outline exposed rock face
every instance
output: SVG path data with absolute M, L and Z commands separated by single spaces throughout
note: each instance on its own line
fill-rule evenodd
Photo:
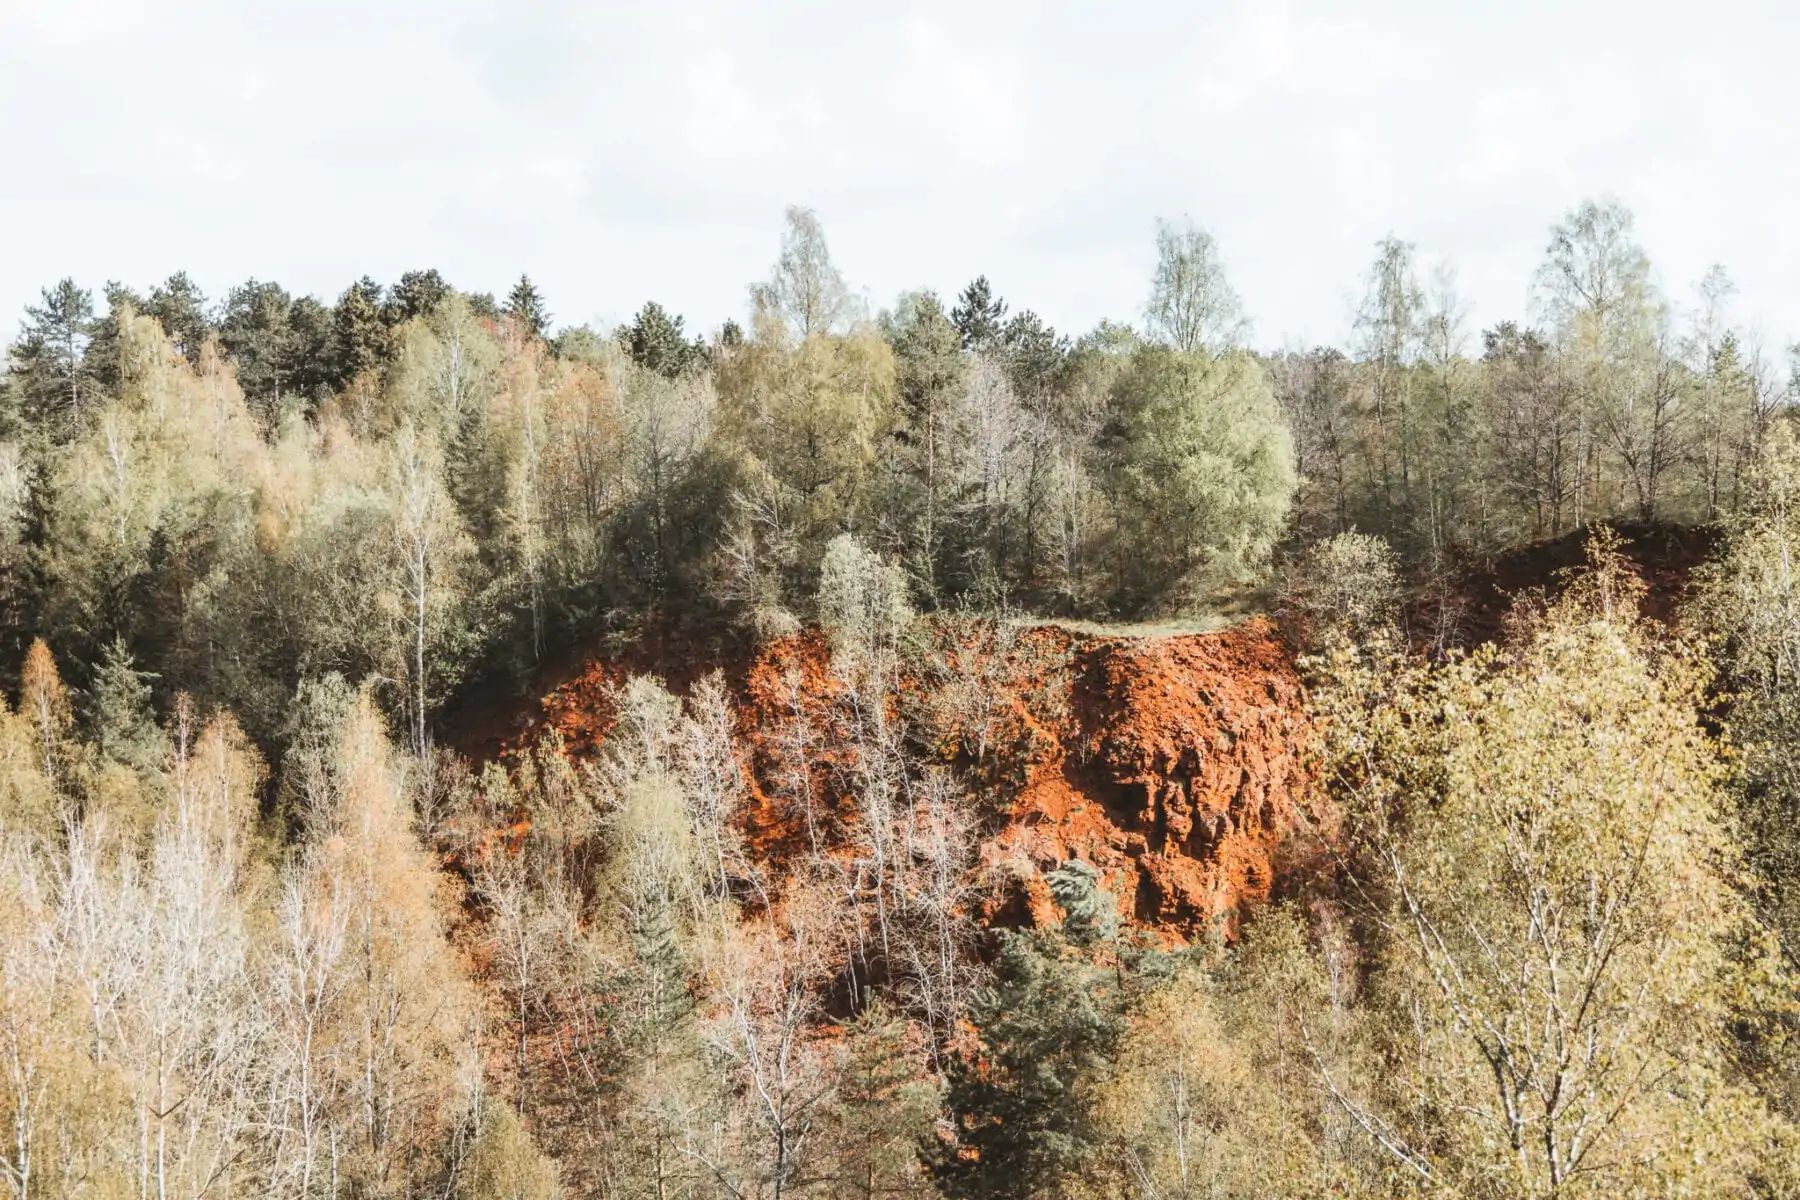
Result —
M 999 637 L 994 630 L 943 639 L 929 665 L 909 670 L 892 705 L 909 720 L 916 759 L 952 767 L 980 796 L 980 861 L 992 897 L 985 918 L 1002 925 L 1056 919 L 1042 874 L 1072 857 L 1098 866 L 1129 922 L 1179 938 L 1235 935 L 1239 912 L 1267 899 L 1280 874 L 1317 847 L 1321 820 L 1306 763 L 1307 728 L 1302 689 L 1287 652 L 1266 622 L 1250 621 L 1222 633 L 1162 638 L 1090 638 L 1049 626 Z M 848 767 L 857 752 L 846 719 L 846 684 L 832 669 L 823 640 L 810 634 L 775 642 L 730 680 L 739 699 L 738 734 L 750 799 L 740 816 L 751 852 L 777 862 L 820 839 L 819 820 L 830 823 L 825 843 L 843 842 L 857 819 Z M 622 673 L 599 662 L 545 698 L 542 709 L 575 754 L 593 746 L 611 724 L 610 687 Z
M 1191 936 L 1210 927 L 1232 935 L 1240 908 L 1266 900 L 1285 856 L 1304 847 L 1297 840 L 1311 795 L 1305 764 L 1303 696 L 1289 658 L 1267 627 L 1256 621 L 1217 635 L 1095 642 L 1077 650 L 1072 673 L 1071 722 L 1061 754 L 1043 763 L 1015 806 L 1015 824 L 1035 826 L 1052 855 L 1084 857 L 1102 868 L 1136 922 Z

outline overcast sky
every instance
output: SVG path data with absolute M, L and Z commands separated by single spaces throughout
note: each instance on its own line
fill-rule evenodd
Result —
M 785 204 L 816 207 L 840 267 L 876 308 L 915 286 L 951 294 L 980 272 L 1010 301 L 1076 333 L 1106 316 L 1138 321 L 1151 268 L 1155 218 L 1188 215 L 1213 231 L 1264 347 L 1342 338 L 1374 241 L 1391 231 L 1455 266 L 1476 327 L 1522 313 L 1550 223 L 1585 196 L 1615 195 L 1632 208 L 1662 284 L 1682 304 L 1709 263 L 1723 262 L 1740 287 L 1736 314 L 1773 348 L 1800 337 L 1800 6 L 1792 0 L 1258 2 L 853 4 L 469 2 L 465 0 L 0 0 L 0 330 L 49 282 L 66 274 L 95 289 L 109 277 L 142 287 L 184 268 L 214 297 L 250 275 L 330 298 L 364 272 L 385 283 L 411 267 L 436 266 L 458 287 L 503 292 L 522 269 L 540 283 L 559 324 L 619 320 L 653 297 L 705 330 L 746 310 L 746 286 L 775 259 Z

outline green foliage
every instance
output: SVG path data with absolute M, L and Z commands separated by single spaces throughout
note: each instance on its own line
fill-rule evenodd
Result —
M 53 287 L 43 289 L 41 306 L 28 306 L 19 337 L 10 349 L 9 382 L 17 393 L 21 414 L 30 429 L 40 436 L 63 441 L 82 426 L 88 413 L 99 405 L 95 389 L 95 364 L 88 362 L 87 351 L 96 326 L 91 295 L 66 278 Z
M 1245 575 L 1262 564 L 1281 531 L 1295 487 L 1291 440 L 1260 365 L 1244 354 L 1219 357 L 1148 347 L 1133 352 L 1110 394 L 1109 476 L 1116 493 L 1112 566 L 1118 580 L 1117 601 L 1128 614 L 1178 607 L 1199 593 L 1209 581 Z
M 1347 532 L 1314 544 L 1283 572 L 1281 603 L 1283 617 L 1302 645 L 1319 650 L 1343 643 L 1363 644 L 1380 634 L 1393 632 L 1399 613 L 1401 589 L 1396 557 L 1383 538 Z
M 388 323 L 396 325 L 415 318 L 430 316 L 441 302 L 453 294 L 453 290 L 436 269 L 406 271 L 390 289 L 387 316 Z
M 533 336 L 540 338 L 548 336 L 551 317 L 543 297 L 528 275 L 523 274 L 508 294 L 504 314 L 519 323 L 521 328 Z
M 1734 852 L 1721 808 L 1722 759 L 1696 716 L 1706 676 L 1681 646 L 1652 649 L 1638 620 L 1636 583 L 1606 538 L 1595 539 L 1589 571 L 1537 620 L 1526 624 L 1506 656 L 1491 650 L 1435 667 L 1341 660 L 1338 686 L 1324 694 L 1329 780 L 1346 813 L 1358 894 L 1372 904 L 1380 969 L 1369 976 L 1373 1005 L 1388 1012 L 1392 1077 L 1332 1085 L 1336 1101 L 1376 1138 L 1402 1170 L 1431 1185 L 1481 1193 L 1606 1196 L 1647 1192 L 1748 1193 L 1768 1139 L 1788 1136 L 1753 1089 L 1734 1075 L 1733 1025 L 1780 973 L 1732 876 Z
M 503 305 L 416 270 L 385 290 L 364 277 L 332 305 L 251 279 L 213 310 L 183 273 L 141 292 L 109 282 L 104 315 L 71 280 L 45 292 L 9 352 L 0 440 L 0 635 L 18 700 L 0 709 L 0 1169 L 21 1193 L 288 1195 L 637 1196 L 1159 1196 L 1783 1194 L 1792 1191 L 1800 721 L 1798 453 L 1779 411 L 1790 395 L 1728 317 L 1729 279 L 1709 271 L 1694 319 L 1678 326 L 1621 207 L 1584 204 L 1557 227 L 1540 276 L 1536 328 L 1501 324 L 1468 351 L 1452 281 L 1391 236 L 1377 246 L 1350 346 L 1257 358 L 1206 233 L 1164 225 L 1145 331 L 1107 321 L 1072 341 L 977 280 L 952 305 L 915 291 L 870 323 L 810 210 L 794 208 L 750 315 L 704 345 L 655 303 L 617 331 L 550 330 L 542 295 L 523 276 Z M 1284 603 L 1317 648 L 1318 768 L 1336 803 L 1318 875 L 1281 870 L 1291 902 L 1249 914 L 1235 944 L 1153 953 L 1082 860 L 1045 872 L 1059 928 L 977 936 L 988 884 L 1026 852 L 994 803 L 1047 763 L 1013 751 L 1071 720 L 1071 645 L 1015 620 L 1192 612 L 1249 590 L 1284 537 Z M 1412 661 L 1385 637 L 1407 581 L 1444 598 L 1459 561 L 1619 513 L 1720 519 L 1727 536 L 1686 617 L 1713 636 L 1724 687 L 1716 694 L 1692 649 L 1631 618 L 1638 597 L 1607 547 L 1567 598 L 1522 611 L 1504 648 Z M 645 676 L 599 693 L 600 747 L 571 721 L 473 771 L 450 747 L 490 738 L 514 695 L 595 647 L 682 666 L 760 656 L 742 700 L 715 674 L 679 695 Z M 741 633 L 794 634 L 809 619 L 828 637 L 751 649 Z M 922 687 L 904 686 L 924 627 L 935 644 Z
M 161 284 L 153 287 L 141 311 L 159 323 L 176 351 L 194 365 L 198 364 L 203 346 L 213 331 L 213 325 L 207 314 L 205 296 L 185 272 L 178 271 Z
M 1053 897 L 1063 912 L 1062 934 L 1074 947 L 1087 948 L 1099 942 L 1109 941 L 1117 936 L 1119 922 L 1118 901 L 1102 887 L 1097 870 L 1082 860 L 1071 860 L 1044 876 Z
M 295 360 L 297 338 L 292 325 L 294 301 L 278 284 L 253 280 L 229 290 L 219 321 L 218 334 L 221 347 L 232 360 L 237 379 L 247 398 L 264 414 L 274 415 L 284 392 L 292 391 L 291 368 Z
M 964 289 L 951 313 L 951 320 L 960 335 L 963 349 L 971 351 L 987 348 L 997 341 L 1001 334 L 1007 306 L 1003 300 L 993 295 L 990 283 L 984 275 L 978 277 Z
M 630 325 L 619 328 L 615 336 L 634 362 L 646 369 L 670 379 L 677 379 L 705 361 L 705 349 L 701 343 L 687 341 L 683 332 L 683 317 L 669 315 L 656 301 L 645 303 Z
M 160 765 L 167 744 L 156 724 L 150 682 L 157 677 L 152 673 L 138 670 L 124 642 L 117 638 L 104 649 L 88 690 L 84 716 L 91 740 L 103 756 L 123 765 L 146 770 Z
M 836 1102 L 830 1112 L 825 1136 L 830 1140 L 834 1162 L 833 1195 L 861 1200 L 887 1196 L 922 1196 L 929 1193 L 918 1150 L 933 1134 L 939 1099 L 904 1019 L 878 1000 L 863 1011 L 844 1029 Z
M 975 993 L 970 1012 L 978 1043 L 967 1055 L 950 1060 L 946 1073 L 945 1107 L 955 1120 L 956 1140 L 952 1145 L 929 1148 L 932 1175 L 945 1195 L 960 1200 L 995 1200 L 1052 1195 L 1059 1180 L 1093 1153 L 1098 1134 L 1088 1114 L 1072 1101 L 1079 1083 L 1103 1069 L 1124 1027 L 1116 979 L 1052 935 L 1003 933 L 992 983 Z
M 334 386 L 343 387 L 368 372 L 377 371 L 385 365 L 390 349 L 389 327 L 383 315 L 381 288 L 366 276 L 345 291 L 338 301 L 333 317 Z

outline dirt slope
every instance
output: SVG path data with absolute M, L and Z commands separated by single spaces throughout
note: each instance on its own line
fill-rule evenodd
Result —
M 1052 627 L 1008 631 L 989 625 L 938 628 L 931 646 L 905 671 L 891 705 L 912 732 L 908 749 L 915 762 L 949 766 L 978 792 L 980 867 L 988 922 L 1011 925 L 1055 919 L 1042 874 L 1072 857 L 1098 866 L 1129 921 L 1176 938 L 1235 933 L 1239 912 L 1268 898 L 1280 875 L 1317 842 L 1312 833 L 1303 695 L 1288 653 L 1267 623 L 1253 620 L 1221 633 L 1159 638 L 1097 638 Z M 858 809 L 851 793 L 857 747 L 844 680 L 833 671 L 824 641 L 811 632 L 772 643 L 746 667 L 724 668 L 738 704 L 737 736 L 751 798 L 739 818 L 751 849 L 778 878 L 784 862 L 819 838 L 849 844 Z M 560 731 L 571 754 L 591 753 L 612 725 L 612 690 L 627 674 L 619 665 L 598 660 L 542 699 L 542 720 Z M 802 795 L 816 824 L 804 825 Z

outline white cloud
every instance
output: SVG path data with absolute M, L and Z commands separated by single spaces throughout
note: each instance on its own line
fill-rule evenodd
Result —
M 1787 47 L 1800 42 L 1800 17 L 1774 0 L 1717 0 L 1699 24 L 1672 3 L 1517 1 L 1502 8 L 1388 0 L 1348 8 L 1321 0 L 1067 7 L 1019 0 L 981 5 L 925 0 L 866 11 L 802 0 L 753 7 L 711 0 L 653 5 L 536 0 L 498 8 L 465 0 L 161 0 L 0 0 L 0 100 L 13 176 L 0 192 L 0 307 L 14 313 L 55 277 L 147 283 L 185 268 L 214 293 L 251 274 L 332 296 L 354 278 L 434 264 L 462 286 L 501 290 L 527 269 L 566 319 L 627 312 L 654 296 L 704 328 L 743 311 L 746 284 L 773 260 L 784 203 L 817 206 L 846 271 L 879 302 L 917 285 L 951 292 L 985 272 L 1011 301 L 1072 330 L 1139 314 L 1156 216 L 1188 213 L 1214 230 L 1265 341 L 1336 339 L 1375 240 L 1391 231 L 1456 264 L 1477 324 L 1520 315 L 1548 225 L 1585 195 L 1614 192 L 1640 214 L 1640 232 L 1671 291 L 1683 291 L 1712 261 L 1724 261 L 1742 286 L 1738 309 L 1782 339 L 1800 337 L 1800 233 L 1788 215 L 1800 182 L 1800 117 L 1788 91 Z

